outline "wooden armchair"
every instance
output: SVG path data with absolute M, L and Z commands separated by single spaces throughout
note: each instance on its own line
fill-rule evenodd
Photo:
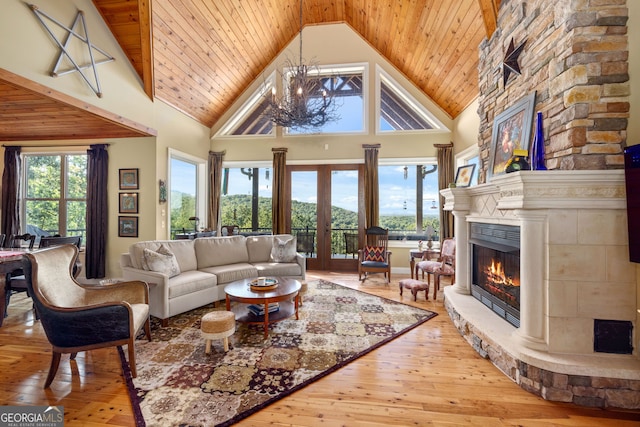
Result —
M 48 389 L 56 374 L 62 353 L 71 353 L 71 359 L 75 358 L 77 352 L 112 346 L 128 345 L 129 364 L 134 378 L 137 374 L 135 360 L 134 340 L 139 330 L 143 328 L 148 339 L 151 340 L 149 315 L 149 296 L 147 283 L 140 281 L 123 282 L 106 285 L 82 285 L 75 281 L 72 272 L 78 250 L 74 245 L 61 245 L 26 254 L 23 263 L 27 283 L 46 335 L 52 346 L 52 358 L 49 372 L 44 387 Z
M 359 280 L 364 281 L 367 277 L 369 273 L 383 273 L 388 283 L 391 281 L 391 253 L 388 249 L 388 230 L 377 226 L 373 226 L 365 230 L 366 246 L 362 249 L 358 250 L 358 270 Z

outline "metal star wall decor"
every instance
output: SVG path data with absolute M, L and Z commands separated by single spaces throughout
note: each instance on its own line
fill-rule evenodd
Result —
M 116 60 L 103 50 L 91 43 L 88 33 L 83 11 L 78 12 L 71 27 L 67 27 L 54 18 L 39 10 L 38 6 L 30 4 L 29 6 L 50 36 L 60 49 L 60 53 L 53 69 L 51 73 L 52 77 L 56 77 L 74 72 L 78 72 L 83 79 L 91 88 L 99 98 L 102 94 L 96 66 L 105 63 Z M 86 45 L 86 50 L 91 63 L 80 65 L 78 60 L 74 59 L 69 50 L 70 43 L 74 38 L 79 40 L 82 44 Z M 63 41 L 59 40 L 55 33 L 47 24 L 44 18 L 66 31 Z M 61 70 L 62 63 L 65 58 L 72 64 L 72 68 L 65 70 Z M 93 78 L 95 85 L 90 81 L 90 78 L 82 71 L 89 68 L 93 69 Z M 94 49 L 105 58 L 97 62 L 94 57 Z M 83 35 L 75 28 L 79 25 L 81 25 Z
M 512 72 L 513 73 L 521 76 L 521 71 L 518 62 L 518 58 L 522 51 L 527 40 L 526 38 L 516 49 L 514 46 L 514 39 L 512 38 L 508 48 L 504 59 L 502 64 L 503 72 L 503 87 L 506 87 L 506 84 Z

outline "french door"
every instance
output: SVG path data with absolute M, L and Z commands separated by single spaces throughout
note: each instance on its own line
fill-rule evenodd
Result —
M 298 251 L 307 257 L 307 268 L 311 270 L 357 271 L 357 250 L 363 238 L 358 234 L 364 222 L 363 179 L 363 165 L 355 164 L 341 165 L 292 165 L 287 167 L 289 178 L 289 188 L 287 194 L 289 208 L 288 223 L 291 233 L 297 236 Z

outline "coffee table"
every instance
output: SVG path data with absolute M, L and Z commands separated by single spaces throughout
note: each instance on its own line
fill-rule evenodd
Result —
M 264 337 L 268 338 L 268 330 L 269 324 L 284 320 L 294 315 L 298 320 L 299 292 L 301 289 L 301 283 L 296 279 L 276 277 L 278 285 L 275 289 L 269 290 L 252 290 L 250 283 L 253 279 L 244 279 L 232 282 L 225 287 L 226 299 L 226 309 L 235 313 L 237 322 L 252 324 L 264 324 Z M 265 307 L 265 315 L 256 315 L 246 307 L 251 304 L 262 305 Z M 279 303 L 279 311 L 268 313 L 268 303 Z M 231 306 L 231 301 L 235 301 L 241 303 Z

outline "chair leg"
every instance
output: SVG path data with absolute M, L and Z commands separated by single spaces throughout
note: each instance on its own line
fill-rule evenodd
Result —
M 153 341 L 152 340 L 151 336 L 150 323 L 150 318 L 148 317 L 146 321 L 144 326 L 144 330 L 149 342 Z
M 131 337 L 127 345 L 128 349 L 129 363 L 132 375 L 132 378 L 136 378 L 137 374 L 135 358 L 134 337 Z
M 433 300 L 436 301 L 437 295 L 437 290 L 439 289 L 440 285 L 440 276 L 438 275 L 434 275 L 434 285 Z
M 46 380 L 44 386 L 45 389 L 49 387 L 53 380 L 57 372 L 59 364 L 61 357 L 61 353 L 54 351 L 52 353 L 52 357 L 49 372 Z
M 77 352 L 73 352 L 75 353 L 71 353 L 70 358 L 71 360 L 75 360 L 76 356 L 77 356 Z

